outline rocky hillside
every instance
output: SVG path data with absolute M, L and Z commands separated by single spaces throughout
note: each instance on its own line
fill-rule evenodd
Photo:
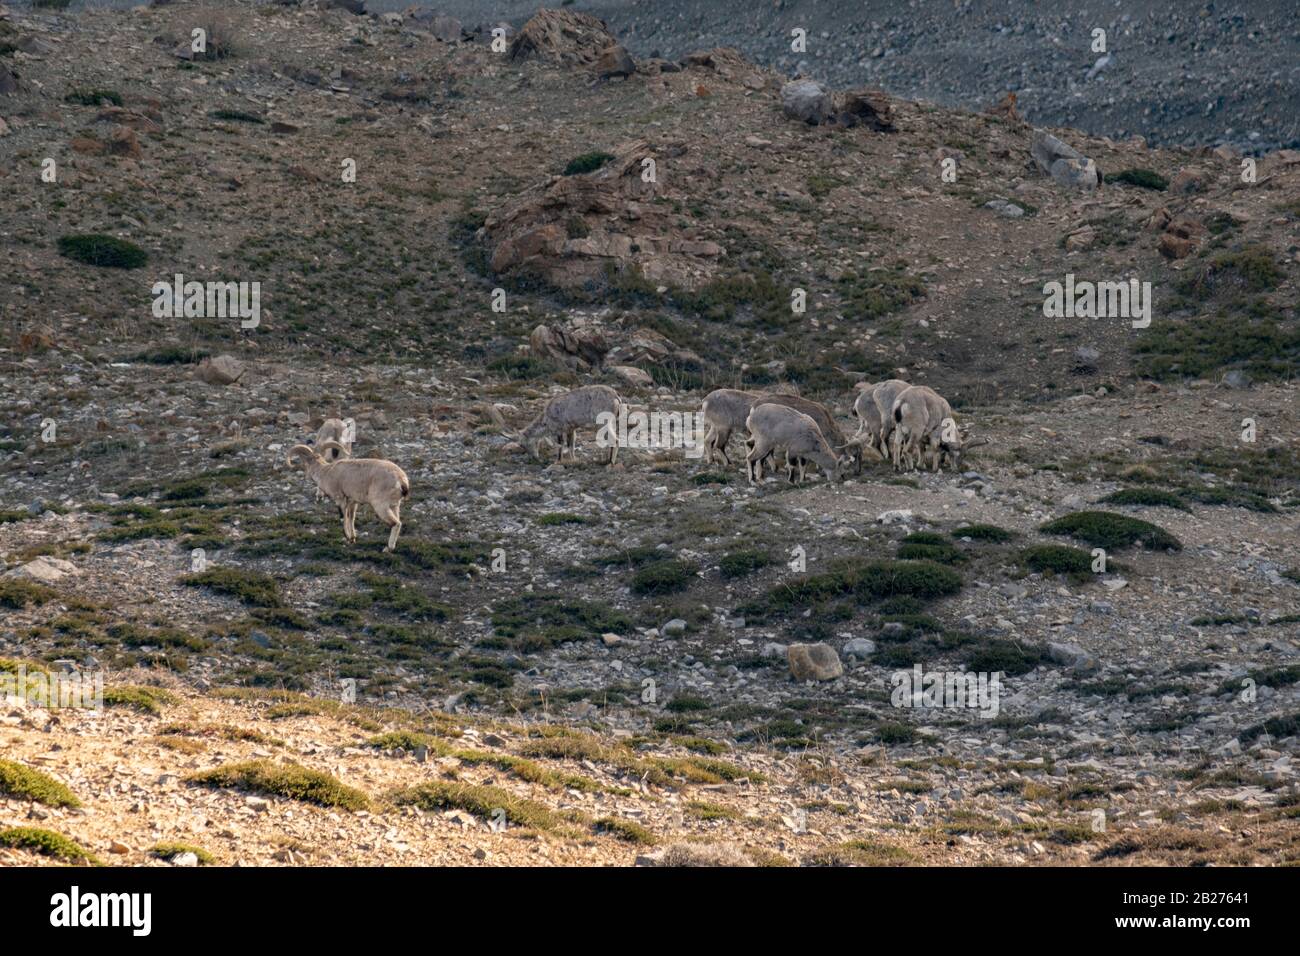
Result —
M 1261 155 L 1248 179 L 1235 150 L 1162 149 L 1027 124 L 1017 103 L 983 114 L 914 103 L 868 88 L 797 83 L 726 48 L 650 59 L 571 7 L 545 12 L 502 39 L 428 10 L 378 17 L 280 4 L 233 9 L 180 3 L 125 11 L 5 11 L 0 18 L 0 176 L 6 196 L 0 360 L 0 671 L 102 673 L 109 689 L 102 714 L 50 708 L 33 692 L 6 698 L 0 771 L 0 855 L 27 864 L 61 852 L 121 863 L 211 858 L 218 863 L 496 862 L 1019 863 L 1293 862 L 1298 695 L 1297 251 L 1300 241 L 1300 153 Z M 666 448 L 627 448 L 610 469 L 586 432 L 574 460 L 536 462 L 514 438 L 557 390 L 608 383 L 637 411 L 690 413 L 718 385 L 795 392 L 826 403 L 850 435 L 855 385 L 896 376 L 935 387 L 984 444 L 956 472 L 898 472 L 879 462 L 841 482 L 747 484 L 744 473 Z M 388 531 L 363 509 L 357 545 L 285 454 L 332 416 L 355 420 L 355 454 L 397 461 L 411 481 L 397 550 L 381 550 Z M 1045 311 L 1045 285 L 1086 281 L 1151 283 L 1150 324 Z M 917 706 L 896 685 L 918 665 L 928 673 L 1002 675 L 989 707 Z M 259 284 L 256 321 L 159 292 L 180 281 Z

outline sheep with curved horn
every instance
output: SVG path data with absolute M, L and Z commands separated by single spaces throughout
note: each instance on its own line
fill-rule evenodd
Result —
M 355 518 L 359 505 L 368 504 L 379 518 L 391 528 L 385 552 L 394 550 L 401 529 L 400 506 L 410 493 L 410 481 L 401 468 L 388 460 L 344 458 L 328 461 L 306 444 L 297 444 L 286 455 L 290 467 L 300 464 L 304 471 L 324 495 L 338 504 L 342 512 L 345 538 L 351 543 L 356 544 Z M 322 444 L 322 451 L 334 450 L 342 454 L 344 450 L 336 441 L 328 440 Z

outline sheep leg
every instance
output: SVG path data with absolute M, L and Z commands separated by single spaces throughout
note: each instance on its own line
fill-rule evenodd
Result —
M 759 438 L 755 438 L 753 447 L 747 456 L 747 461 L 749 473 L 749 480 L 751 484 L 755 483 L 755 468 L 760 481 L 762 476 L 762 460 L 772 453 L 772 449 Z
M 377 510 L 377 514 L 390 528 L 387 545 L 383 550 L 388 553 L 394 550 L 402 525 L 400 518 L 400 502 L 390 507 L 384 507 L 382 511 Z
M 714 433 L 714 450 L 720 454 L 725 464 L 729 466 L 733 464 L 727 452 L 727 446 L 730 436 L 730 431 L 718 429 Z

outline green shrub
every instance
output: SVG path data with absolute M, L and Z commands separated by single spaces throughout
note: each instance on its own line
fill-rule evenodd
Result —
M 1081 578 L 1091 574 L 1092 557 L 1090 553 L 1074 547 L 1054 545 L 1040 545 L 1027 548 L 1021 554 L 1021 561 L 1030 571 L 1048 574 L 1058 574 Z
M 1149 169 L 1131 168 L 1106 177 L 1108 182 L 1122 183 L 1152 190 L 1163 191 L 1168 188 L 1168 180 L 1163 176 Z
M 897 553 L 898 558 L 904 560 L 928 560 L 943 564 L 955 564 L 966 560 L 965 556 L 943 535 L 931 532 L 917 532 L 906 537 L 901 541 Z
M 639 595 L 654 595 L 676 592 L 685 589 L 695 576 L 696 566 L 682 559 L 670 558 L 649 564 L 636 571 L 631 582 L 632 591 Z
M 971 524 L 954 529 L 950 534 L 955 538 L 968 538 L 978 541 L 987 541 L 997 543 L 1002 543 L 1010 540 L 1015 537 L 1016 533 L 994 525 L 986 524 Z
M 210 112 L 212 118 L 221 120 L 254 124 L 265 124 L 265 120 L 259 115 L 245 111 L 229 109 L 218 109 Z
M 1020 675 L 1031 671 L 1046 658 L 1042 649 L 1032 645 L 1024 646 L 1010 640 L 992 639 L 979 644 L 967 658 L 965 667 L 969 671 L 979 673 L 991 673 L 1000 671 L 1009 676 Z
M 350 810 L 368 809 L 370 802 L 366 795 L 360 791 L 344 785 L 331 775 L 293 763 L 276 764 L 266 760 L 257 760 L 234 764 L 228 764 L 187 777 L 188 782 L 215 788 L 230 788 L 289 798 L 328 807 L 338 807 Z
M 103 693 L 104 706 L 124 706 L 153 715 L 160 715 L 162 704 L 174 704 L 178 700 L 173 694 L 160 688 L 147 686 L 127 685 L 106 688 Z
M 719 565 L 720 571 L 725 578 L 736 578 L 745 576 L 755 572 L 771 564 L 773 560 L 767 552 L 756 550 L 743 550 L 724 555 L 720 560 Z
M 501 812 L 509 824 L 541 830 L 555 830 L 564 822 L 543 804 L 516 796 L 505 790 L 493 786 L 441 781 L 432 781 L 394 793 L 391 798 L 399 805 L 413 805 L 427 811 L 458 809 L 490 822 Z
M 1180 294 L 1195 301 L 1202 301 L 1222 291 L 1264 292 L 1275 288 L 1285 277 L 1271 250 L 1261 244 L 1250 244 L 1235 250 L 1219 254 L 1179 281 L 1175 287 Z
M 1236 369 L 1262 380 L 1290 379 L 1300 364 L 1300 329 L 1287 327 L 1270 318 L 1253 319 L 1236 314 L 1211 317 L 1197 317 L 1157 324 L 1143 332 L 1133 348 L 1136 374 L 1158 380 L 1206 377 Z
M 107 102 L 114 106 L 121 107 L 124 101 L 121 95 L 115 91 L 104 89 L 87 89 L 74 89 L 64 97 L 65 102 L 88 106 L 98 106 L 103 102 Z
M 99 859 L 65 836 L 49 830 L 31 827 L 14 827 L 0 830 L 0 846 L 25 850 L 71 863 L 83 863 L 96 866 L 102 865 Z
M 277 582 L 268 575 L 255 571 L 231 567 L 216 567 L 194 574 L 183 576 L 179 581 L 186 586 L 206 588 L 217 593 L 237 598 L 246 605 L 269 608 L 282 606 Z
M 926 295 L 926 288 L 923 279 L 908 273 L 904 265 L 900 264 L 890 268 L 875 268 L 841 277 L 836 284 L 837 291 L 844 302 L 846 314 L 855 319 L 876 319 L 899 311 Z
M 1040 530 L 1046 533 L 1072 536 L 1108 550 L 1120 549 L 1138 543 L 1149 550 L 1166 550 L 1179 551 L 1183 547 L 1177 538 L 1155 525 L 1132 517 L 1105 512 L 1088 511 L 1072 513 L 1042 525 Z
M 144 250 L 130 242 L 102 234 L 82 234 L 61 237 L 58 241 L 59 252 L 66 257 L 93 266 L 111 268 L 133 269 L 144 266 L 148 260 L 148 255 Z
M 610 834 L 623 841 L 639 845 L 650 846 L 658 842 L 657 837 L 648 829 L 634 822 L 615 817 L 605 817 L 597 820 L 592 824 L 594 832 L 600 834 Z
M 1186 503 L 1178 494 L 1160 489 L 1148 488 L 1131 488 L 1119 490 L 1099 499 L 1099 503 L 1127 505 L 1152 506 L 1168 507 L 1187 512 L 1191 511 Z
M 33 605 L 42 605 L 57 597 L 57 592 L 50 588 L 35 582 L 14 578 L 0 579 L 0 607 L 15 609 L 21 609 Z
M 82 804 L 68 787 L 44 773 L 12 761 L 0 759 L 0 793 L 12 798 L 30 800 L 50 806 L 76 808 Z
M 215 860 L 211 853 L 199 847 L 179 842 L 156 843 L 150 850 L 150 854 L 161 859 L 170 860 L 184 853 L 192 853 L 197 857 L 199 865 L 203 866 L 215 864 Z
M 953 571 L 940 565 L 926 561 L 880 561 L 866 565 L 854 587 L 855 591 L 860 595 L 878 598 L 907 595 L 924 600 L 932 599 L 956 593 L 961 588 L 961 577 Z
M 591 173 L 599 169 L 615 158 L 611 153 L 594 151 L 573 158 L 567 163 L 563 171 L 563 175 L 568 176 Z

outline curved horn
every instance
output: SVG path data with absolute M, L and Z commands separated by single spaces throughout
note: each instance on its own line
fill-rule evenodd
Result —
M 287 454 L 287 463 L 291 468 L 295 462 L 295 458 L 302 457 L 306 457 L 312 459 L 318 459 L 318 457 L 312 448 L 304 444 L 297 444 L 291 448 Z
M 327 454 L 331 451 L 336 451 L 337 453 L 333 458 L 329 458 L 330 461 L 335 461 L 341 458 L 350 457 L 348 450 L 340 443 L 332 439 L 328 439 L 321 442 L 319 447 L 323 453 Z

